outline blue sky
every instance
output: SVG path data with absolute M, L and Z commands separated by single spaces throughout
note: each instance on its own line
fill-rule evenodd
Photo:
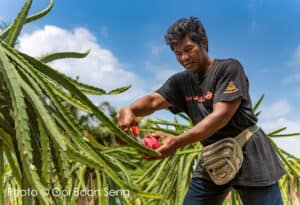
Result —
M 300 132 L 300 110 L 298 106 L 300 99 L 300 29 L 300 1 L 296 0 L 244 0 L 218 1 L 214 0 L 206 1 L 194 0 L 190 1 L 168 0 L 134 0 L 130 1 L 114 0 L 107 1 L 95 0 L 84 1 L 68 0 L 56 0 L 52 12 L 42 19 L 25 27 L 19 40 L 19 49 L 32 55 L 36 56 L 55 51 L 73 50 L 82 51 L 91 48 L 91 52 L 86 60 L 67 60 L 54 62 L 52 66 L 72 76 L 79 75 L 82 81 L 109 89 L 128 84 L 133 84 L 132 88 L 128 93 L 115 97 L 92 98 L 94 102 L 109 100 L 118 108 L 130 103 L 136 98 L 158 88 L 171 74 L 182 70 L 171 51 L 164 43 L 164 35 L 169 25 L 182 17 L 197 16 L 205 26 L 209 40 L 209 56 L 216 58 L 223 58 L 232 57 L 240 60 L 249 78 L 251 95 L 254 103 L 263 93 L 265 98 L 261 108 L 263 112 L 259 121 L 262 127 L 267 131 L 280 127 L 287 126 L 289 132 Z M 24 1 L 18 0 L 0 0 L 0 21 L 11 22 L 17 14 Z M 293 153 L 300 155 L 296 145 L 300 143 L 299 139 L 292 138 L 287 140 L 277 140 L 283 147 L 292 149 Z M 48 1 L 35 0 L 32 5 L 31 14 L 40 10 L 47 6 Z M 161 112 L 156 116 L 166 118 L 172 116 L 165 112 Z

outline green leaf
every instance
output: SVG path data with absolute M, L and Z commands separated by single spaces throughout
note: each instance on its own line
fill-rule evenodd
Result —
M 6 39 L 5 40 L 7 44 L 13 47 L 14 46 L 18 36 L 19 36 L 20 33 L 24 23 L 25 23 L 27 15 L 31 6 L 32 2 L 32 0 L 26 0 L 25 4 L 24 5 L 19 13 L 17 17 L 12 25 L 12 26 Z
M 300 133 L 290 133 L 288 134 L 278 134 L 280 135 L 274 134 L 273 134 L 269 136 L 273 138 L 284 137 L 293 137 L 300 136 Z
M 157 160 L 159 161 L 154 161 L 156 162 L 152 163 L 152 166 L 144 172 L 144 174 L 135 181 L 136 184 L 142 182 L 140 181 L 145 180 L 145 177 L 154 172 L 154 171 L 157 167 L 157 166 L 162 163 L 162 160 Z
M 8 124 L 10 123 L 6 120 L 8 119 L 6 119 L 0 115 L 0 127 L 2 127 L 8 134 L 13 136 L 15 135 L 15 131 L 12 126 Z
M 37 20 L 48 14 L 51 10 L 54 4 L 54 0 L 50 0 L 50 2 L 49 4 L 46 8 L 39 12 L 27 17 L 25 23 L 29 23 L 33 21 Z
M 14 151 L 14 146 L 12 141 L 12 137 L 6 132 L 1 127 L 0 129 L 0 139 L 4 141 L 3 142 L 7 145 L 10 150 Z
M 286 151 L 278 147 L 283 154 L 288 155 L 286 156 L 290 158 L 288 159 L 294 159 L 298 161 L 300 161 L 300 158 L 293 155 L 294 154 L 289 153 Z
M 21 156 L 23 163 L 23 171 L 31 186 L 39 192 L 38 196 L 41 202 L 45 204 L 49 204 L 52 203 L 52 199 L 47 195 L 45 187 L 43 186 L 37 173 L 36 168 L 33 164 L 31 140 L 28 123 L 28 116 L 26 112 L 26 105 L 24 100 L 24 96 L 22 92 L 20 83 L 21 79 L 16 71 L 14 66 L 10 62 L 5 53 L 1 43 L 0 48 L 0 71 L 4 78 L 8 88 L 13 104 L 13 110 L 15 123 L 16 135 L 18 146 Z
M 56 60 L 68 58 L 83 58 L 87 56 L 89 54 L 90 50 L 89 48 L 88 50 L 82 53 L 76 52 L 61 52 L 53 53 L 40 57 L 39 60 L 45 63 L 48 63 L 53 61 Z
M 71 149 L 70 148 L 67 152 L 68 155 L 72 160 L 77 161 L 83 164 L 93 168 L 101 170 L 102 169 L 113 179 L 115 183 L 119 185 L 121 187 L 126 187 L 131 189 L 133 188 L 128 186 L 130 185 L 124 183 L 117 175 L 114 170 L 103 161 L 102 162 L 96 161 L 95 160 L 88 157 L 83 154 Z
M 26 17 L 26 19 L 24 23 L 24 24 L 37 20 L 41 18 L 47 14 L 49 13 L 53 6 L 54 2 L 54 0 L 50 0 L 50 2 L 48 6 L 48 7 L 43 10 L 42 11 L 30 16 Z M 7 26 L 3 31 L 1 31 L 0 35 L 0 39 L 5 39 L 9 33 L 12 27 L 12 25 Z
M 4 160 L 4 154 L 3 145 L 4 147 L 2 139 L 0 137 L 0 204 L 4 204 L 5 198 L 4 181 L 4 165 L 5 167 Z
M 177 115 L 178 115 L 183 119 L 189 122 L 191 120 L 186 114 L 182 113 L 178 113 Z
M 281 159 L 284 163 L 285 164 L 286 164 L 289 169 L 288 171 L 289 171 L 299 178 L 300 178 L 300 170 L 297 169 L 297 167 L 293 166 L 291 163 L 284 154 L 276 144 L 273 140 L 270 140 L 273 146 Z
M 184 167 L 186 166 L 185 162 L 186 156 L 181 156 L 179 160 L 179 162 L 177 170 L 178 175 L 177 173 L 176 194 L 176 198 L 175 200 L 178 205 L 183 204 L 183 199 L 184 199 L 183 195 L 184 189 L 183 190 L 184 186 L 183 185 L 185 181 L 182 180 L 184 176 L 183 175 Z M 174 178 L 173 180 L 175 180 Z
M 261 111 L 259 111 L 255 113 L 255 116 L 258 117 L 261 113 Z
M 256 103 L 253 108 L 253 112 L 256 112 L 258 108 L 261 104 L 264 98 L 264 95 L 262 95 Z
M 68 103 L 81 110 L 88 113 L 92 113 L 93 112 L 84 105 L 76 99 L 74 98 L 70 95 L 62 91 L 63 90 L 59 88 L 51 83 L 47 83 L 48 86 L 53 90 L 55 94 L 64 100 Z
M 169 199 L 171 195 L 175 188 L 176 191 L 176 185 L 177 181 L 176 177 L 177 173 L 175 172 L 172 173 L 176 173 L 172 175 L 174 176 L 168 177 L 168 178 L 172 179 L 169 181 L 169 185 L 166 189 L 165 187 L 164 195 L 162 199 L 159 203 L 159 205 L 163 205 L 166 204 L 167 200 Z
M 42 163 L 41 172 L 41 179 L 44 185 L 45 184 L 48 188 L 50 185 L 50 169 L 51 171 L 50 165 L 51 161 L 50 150 L 49 137 L 48 139 L 47 133 L 42 123 L 41 119 L 38 119 L 38 128 L 40 136 L 41 152 L 41 159 Z
M 146 132 L 159 132 L 168 133 L 174 135 L 178 135 L 182 133 L 176 130 L 173 130 L 165 128 L 157 127 L 152 127 L 150 128 L 142 128 L 141 131 Z
M 147 192 L 140 192 L 136 194 L 138 195 L 137 196 L 148 198 L 157 199 L 161 199 L 164 197 L 162 196 L 164 195 L 155 193 Z
M 90 109 L 99 120 L 113 132 L 115 133 L 118 138 L 122 141 L 138 150 L 151 156 L 160 156 L 160 153 L 157 152 L 151 149 L 149 149 L 140 144 L 121 130 L 102 112 L 75 86 L 65 78 L 65 76 L 50 68 L 48 65 L 44 64 L 37 60 L 23 53 L 19 52 L 22 56 L 26 59 L 37 69 L 52 80 L 57 82 L 58 83 L 66 89 L 73 95 L 77 98 Z
M 285 130 L 286 130 L 286 127 L 282 127 L 284 128 L 280 128 L 273 131 L 267 134 L 268 136 L 272 137 L 272 136 Z
M 15 177 L 16 181 L 19 184 L 17 185 L 21 185 L 22 179 L 21 181 L 22 176 L 19 165 L 17 161 L 15 156 L 14 151 L 11 150 L 7 145 L 8 144 L 4 144 L 4 146 L 3 148 L 8 162 L 10 167 L 12 170 L 13 176 Z
M 122 93 L 130 89 L 131 87 L 131 85 L 127 85 L 129 86 L 125 86 L 115 89 L 112 90 L 107 93 L 109 95 L 113 95 Z
M 62 150 L 66 150 L 68 145 L 66 143 L 65 137 L 60 133 L 58 128 L 45 107 L 42 102 L 41 100 L 25 82 L 22 82 L 22 86 L 25 91 L 28 95 L 27 95 L 31 100 L 31 102 L 34 106 L 37 112 L 45 124 L 48 131 L 56 142 L 57 142 Z
M 187 149 L 180 151 L 178 151 L 174 154 L 179 155 L 187 154 L 196 153 L 200 153 L 202 149 L 200 148 L 198 149 Z
M 160 165 L 158 169 L 155 173 L 154 177 L 153 177 L 145 190 L 147 192 L 151 190 L 156 184 L 157 182 L 158 184 L 158 179 L 162 173 L 164 169 L 167 164 L 168 160 L 168 158 L 164 158 L 166 159 L 163 159 L 161 164 Z
M 181 124 L 177 122 L 172 122 L 165 120 L 160 119 L 154 120 L 150 120 L 152 119 L 148 120 L 151 123 L 158 125 L 163 125 L 167 126 L 180 127 L 180 129 L 190 129 L 191 127 L 192 126 L 188 125 Z
M 102 95 L 106 94 L 106 91 L 100 88 L 90 85 L 89 85 L 79 82 L 78 81 L 71 78 L 67 76 L 65 76 L 66 78 L 67 79 L 73 83 L 80 91 L 86 94 L 95 95 Z M 65 74 L 60 74 L 63 75 Z

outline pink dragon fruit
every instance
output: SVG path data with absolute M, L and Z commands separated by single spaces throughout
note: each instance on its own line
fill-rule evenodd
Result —
M 143 140 L 145 147 L 147 147 L 151 149 L 156 149 L 160 147 L 159 136 L 157 135 L 153 136 L 149 135 L 146 135 L 143 139 Z

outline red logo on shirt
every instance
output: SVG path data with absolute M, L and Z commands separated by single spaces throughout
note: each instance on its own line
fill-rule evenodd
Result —
M 201 96 L 185 96 L 185 101 L 188 102 L 194 101 L 198 102 L 202 102 L 201 103 L 206 101 L 207 100 L 211 100 L 213 96 L 213 93 L 211 91 L 207 91 L 205 95 Z

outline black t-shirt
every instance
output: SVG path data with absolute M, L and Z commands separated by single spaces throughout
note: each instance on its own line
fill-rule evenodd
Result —
M 169 78 L 157 92 L 161 95 L 172 105 L 169 109 L 172 113 L 185 112 L 191 118 L 194 124 L 196 124 L 208 115 L 213 109 L 213 104 L 217 102 L 232 101 L 238 98 L 242 98 L 241 104 L 232 118 L 227 125 L 208 138 L 200 142 L 205 146 L 227 137 L 233 137 L 237 135 L 243 130 L 257 123 L 257 119 L 252 109 L 251 100 L 249 94 L 249 83 L 242 66 L 236 59 L 215 59 L 209 70 L 204 73 L 199 73 L 195 74 L 185 71 L 175 74 Z M 269 185 L 276 182 L 280 178 L 284 172 L 283 168 L 264 132 L 260 128 L 247 143 L 243 149 L 245 160 L 238 176 L 234 181 L 234 185 L 260 186 Z M 193 177 L 202 177 L 209 178 L 199 163 L 194 173 Z M 250 179 L 249 175 L 258 176 Z M 266 173 L 266 168 L 271 170 Z

